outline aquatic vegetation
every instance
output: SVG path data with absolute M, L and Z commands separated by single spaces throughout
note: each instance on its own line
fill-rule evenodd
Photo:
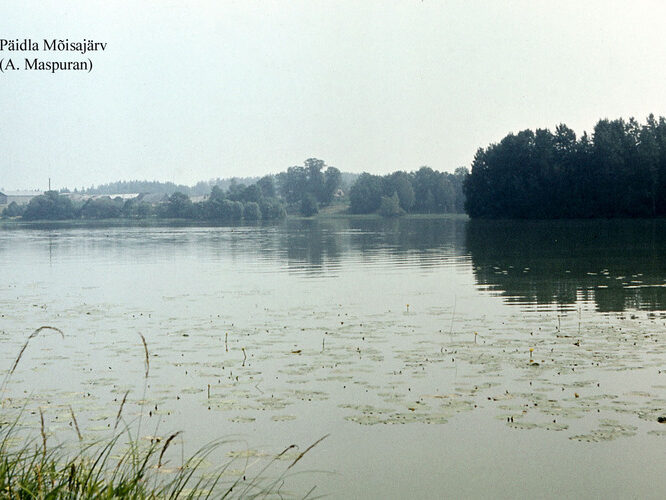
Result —
M 292 459 L 286 468 L 278 464 L 286 453 L 298 448 L 292 444 L 276 455 L 241 452 L 229 452 L 226 462 L 211 473 L 203 474 L 202 467 L 215 452 L 238 442 L 229 440 L 214 441 L 197 451 L 179 465 L 174 466 L 164 458 L 173 441 L 180 433 L 173 433 L 164 441 L 156 436 L 147 443 L 138 441 L 129 428 L 108 438 L 81 447 L 78 452 L 72 453 L 62 445 L 49 446 L 43 428 L 41 446 L 31 440 L 25 441 L 18 438 L 20 419 L 0 428 L 0 495 L 4 498 L 235 498 L 265 497 L 272 494 L 277 494 L 287 478 L 288 472 L 318 441 Z M 263 458 L 265 463 L 257 472 L 249 470 L 247 460 L 250 456 Z
M 278 454 L 256 453 L 249 450 L 228 452 L 224 461 L 210 472 L 206 471 L 225 448 L 241 444 L 236 439 L 220 439 L 210 442 L 185 458 L 181 455 L 180 464 L 170 451 L 177 437 L 182 439 L 182 431 L 175 432 L 164 438 L 157 435 L 141 437 L 140 428 L 146 396 L 139 401 L 142 410 L 136 421 L 127 422 L 118 430 L 130 391 L 125 391 L 118 407 L 113 428 L 101 427 L 109 435 L 85 440 L 72 406 L 61 416 L 70 419 L 78 438 L 78 446 L 62 440 L 64 429 L 56 431 L 45 424 L 45 410 L 54 406 L 49 404 L 36 406 L 39 416 L 39 438 L 32 433 L 33 425 L 29 424 L 29 398 L 20 403 L 14 398 L 4 398 L 5 391 L 31 340 L 44 330 L 55 330 L 64 340 L 65 334 L 58 328 L 44 326 L 33 331 L 21 348 L 16 359 L 7 372 L 0 389 L 0 497 L 5 498 L 212 498 L 247 498 L 290 495 L 281 491 L 293 467 L 315 446 L 328 436 L 321 438 L 300 453 L 296 445 L 290 445 Z M 150 355 L 146 338 L 139 333 L 144 348 L 145 380 L 150 375 Z M 263 460 L 259 468 L 254 470 L 247 460 L 251 457 Z M 87 417 L 88 422 L 110 419 L 105 414 Z M 241 422 L 255 421 L 253 417 L 238 416 L 230 420 Z M 49 438 L 58 436 L 60 441 L 52 444 Z M 278 464 L 291 456 L 287 466 Z M 95 431 L 88 427 L 84 432 Z M 14 418 L 9 416 L 14 409 Z
M 629 437 L 636 434 L 637 427 L 633 426 L 620 424 L 618 421 L 608 419 L 604 419 L 600 423 L 598 428 L 593 430 L 586 434 L 574 435 L 569 438 L 573 440 L 592 442 L 597 442 L 613 440 L 622 437 Z
M 48 447 L 61 446 L 71 456 L 120 432 L 130 423 L 142 450 L 156 440 L 163 446 L 175 430 L 185 431 L 171 440 L 155 473 L 166 482 L 184 461 L 215 435 L 232 433 L 246 440 L 224 445 L 199 462 L 196 474 L 210 479 L 217 466 L 232 458 L 236 461 L 223 472 L 221 482 L 258 470 L 290 442 L 312 441 L 330 431 L 336 440 L 317 460 L 315 467 L 350 477 L 381 454 L 400 458 L 385 466 L 392 475 L 413 464 L 414 478 L 422 484 L 469 481 L 473 474 L 435 478 L 439 470 L 462 470 L 465 453 L 479 448 L 482 461 L 504 453 L 516 457 L 522 469 L 545 459 L 537 451 L 545 443 L 567 455 L 599 457 L 624 447 L 633 458 L 631 474 L 639 478 L 641 458 L 659 454 L 666 396 L 664 313 L 643 311 L 637 305 L 598 310 L 592 290 L 580 289 L 570 305 L 557 303 L 558 291 L 529 290 L 540 263 L 492 262 L 509 282 L 519 272 L 526 291 L 539 297 L 527 303 L 512 288 L 480 284 L 468 254 L 457 254 L 460 244 L 437 238 L 421 246 L 410 243 L 412 230 L 400 237 L 384 232 L 322 230 L 322 237 L 337 241 L 338 248 L 293 248 L 282 240 L 304 238 L 309 232 L 288 233 L 281 228 L 253 230 L 242 238 L 226 230 L 202 228 L 173 231 L 120 231 L 114 236 L 65 234 L 55 242 L 68 247 L 67 259 L 54 247 L 53 269 L 42 263 L 29 286 L 17 271 L 8 270 L 7 287 L 0 287 L 0 365 L 9 371 L 28 334 L 13 335 L 25 323 L 67 325 L 65 338 L 46 330 L 31 340 L 5 389 L 0 420 L 11 421 L 23 410 L 19 433 L 12 435 L 13 447 L 28 433 L 41 453 L 43 442 L 41 418 Z M 329 477 L 321 478 L 320 488 L 354 497 L 349 487 Z M 74 255 L 85 263 L 92 275 L 68 280 Z M 293 449 L 281 456 L 269 477 L 277 477 L 298 454 Z M 570 463 L 560 459 L 552 477 L 562 477 Z M 129 445 L 125 434 L 112 457 L 121 457 Z M 609 269 L 610 273 L 634 281 L 633 272 Z M 30 243 L 43 254 L 48 238 L 40 233 L 40 244 Z M 99 274 L 100 263 L 113 266 L 114 273 Z M 378 476 L 368 473 L 367 491 Z M 301 493 L 308 479 L 295 479 Z M 499 477 L 496 468 L 484 478 Z M 363 252 L 354 250 L 362 239 Z M 135 432 L 140 418 L 142 433 Z

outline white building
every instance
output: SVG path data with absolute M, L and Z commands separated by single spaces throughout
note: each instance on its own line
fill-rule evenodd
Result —
M 5 207 L 14 202 L 20 205 L 27 205 L 31 199 L 44 193 L 41 191 L 5 191 L 0 193 L 0 207 Z

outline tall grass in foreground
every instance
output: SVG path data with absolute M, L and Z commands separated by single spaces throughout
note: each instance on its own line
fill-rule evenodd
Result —
M 210 475 L 198 470 L 200 464 L 213 452 L 229 441 L 216 441 L 206 445 L 175 469 L 168 469 L 161 463 L 165 451 L 171 443 L 169 439 L 163 444 L 155 442 L 143 446 L 128 432 L 114 434 L 110 439 L 86 446 L 73 455 L 60 445 L 49 447 L 33 440 L 17 446 L 10 445 L 16 428 L 16 422 L 0 429 L 0 498 L 19 499 L 88 499 L 137 498 L 141 499 L 186 498 L 261 498 L 282 496 L 281 489 L 290 470 L 311 447 L 293 459 L 286 467 L 277 463 L 294 445 L 287 447 L 252 477 L 237 471 L 227 476 L 230 466 L 240 460 L 230 460 Z M 280 467 L 282 471 L 275 477 L 269 477 L 268 472 L 273 475 Z
M 293 474 L 292 469 L 309 451 L 328 436 L 323 437 L 296 455 L 297 445 L 290 445 L 250 476 L 247 461 L 238 458 L 229 460 L 211 473 L 202 470 L 201 464 L 217 450 L 235 441 L 221 439 L 207 444 L 178 466 L 166 467 L 165 454 L 180 432 L 173 433 L 166 440 L 153 439 L 148 442 L 142 441 L 138 429 L 135 435 L 129 425 L 117 432 L 117 427 L 127 395 L 124 396 L 111 437 L 91 444 L 84 444 L 74 412 L 69 408 L 79 439 L 79 450 L 74 452 L 60 444 L 49 446 L 41 407 L 39 411 L 41 425 L 39 437 L 25 437 L 21 424 L 22 414 L 8 422 L 0 405 L 0 499 L 118 499 L 123 498 L 146 499 L 205 498 L 282 498 L 291 494 L 282 491 L 286 479 Z M 42 331 L 48 329 L 64 334 L 56 328 L 40 327 L 30 335 L 0 386 L 0 404 L 9 379 L 14 372 L 29 342 Z M 146 379 L 148 376 L 148 349 L 145 338 L 141 337 L 146 357 Z M 311 497 L 313 489 L 300 496 Z

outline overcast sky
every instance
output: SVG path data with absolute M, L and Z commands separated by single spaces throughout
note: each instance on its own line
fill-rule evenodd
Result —
M 666 2 L 592 0 L 558 1 L 315 0 L 253 1 L 249 0 L 173 1 L 29 1 L 3 2 L 0 8 L 0 38 L 30 38 L 41 43 L 44 38 L 92 39 L 109 43 L 105 52 L 82 55 L 44 52 L 0 52 L 23 65 L 24 57 L 61 61 L 92 58 L 92 73 L 11 71 L 0 74 L 0 187 L 7 189 L 46 189 L 49 176 L 55 188 L 88 186 L 118 180 L 158 180 L 189 184 L 217 177 L 264 175 L 278 172 L 314 156 L 344 171 L 380 173 L 416 169 L 423 165 L 450 171 L 461 165 L 469 166 L 476 150 L 502 138 L 507 132 L 566 123 L 579 133 L 591 129 L 599 118 L 635 117 L 642 122 L 649 113 L 666 116 Z

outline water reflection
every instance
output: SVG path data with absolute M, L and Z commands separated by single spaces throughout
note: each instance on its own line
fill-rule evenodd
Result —
M 509 302 L 541 305 L 556 304 L 566 309 L 575 308 L 578 301 L 591 301 L 599 312 L 618 312 L 627 309 L 666 310 L 666 262 L 664 258 L 666 247 L 666 220 L 562 221 L 475 221 L 468 222 L 466 244 L 471 256 L 474 274 L 478 285 L 501 294 Z
M 239 269 L 259 270 L 265 273 L 288 273 L 309 278 L 335 278 L 344 273 L 363 279 L 364 269 L 373 268 L 385 273 L 417 271 L 425 275 L 443 268 L 456 268 L 472 278 L 481 292 L 501 295 L 505 302 L 525 307 L 575 309 L 581 304 L 591 303 L 599 312 L 618 312 L 630 309 L 666 311 L 666 220 L 582 221 L 476 221 L 455 217 L 373 218 L 290 220 L 279 223 L 231 227 L 162 225 L 146 227 L 125 226 L 91 227 L 71 226 L 32 226 L 19 230 L 0 230 L 0 253 L 5 264 L 45 261 L 89 262 L 100 267 L 116 263 L 199 262 L 204 267 L 227 261 Z
M 431 218 L 407 219 L 344 219 L 289 221 L 277 233 L 279 237 L 277 255 L 285 259 L 290 270 L 313 275 L 334 275 L 341 266 L 378 266 L 382 267 L 413 266 L 423 269 L 445 265 L 460 265 L 465 262 L 464 237 L 467 220 L 461 217 L 445 218 Z M 274 258 L 275 254 L 264 253 L 263 258 Z M 271 248 L 263 247 L 264 252 Z

